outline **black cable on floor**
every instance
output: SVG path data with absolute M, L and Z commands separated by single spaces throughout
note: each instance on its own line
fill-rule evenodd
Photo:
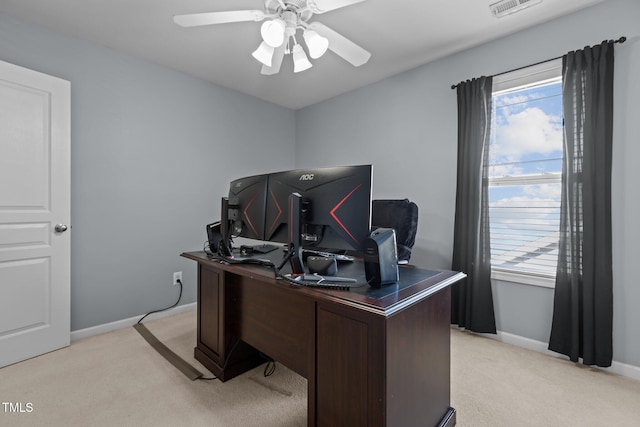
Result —
M 180 287 L 179 294 L 177 301 L 172 305 L 165 308 L 160 309 L 152 311 L 146 314 L 141 318 L 139 319 L 137 323 L 140 324 L 144 318 L 145 319 L 148 316 L 152 314 L 168 310 L 178 305 L 178 304 L 181 299 L 182 294 L 183 290 L 183 285 L 180 279 L 177 280 L 177 281 Z

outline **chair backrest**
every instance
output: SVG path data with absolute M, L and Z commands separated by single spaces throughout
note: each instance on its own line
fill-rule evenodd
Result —
M 415 243 L 415 239 L 417 231 L 418 215 L 418 206 L 407 199 L 396 199 L 392 200 L 372 200 L 372 229 L 382 227 L 389 228 L 393 228 L 396 233 L 398 260 L 406 262 L 410 260 L 412 248 Z

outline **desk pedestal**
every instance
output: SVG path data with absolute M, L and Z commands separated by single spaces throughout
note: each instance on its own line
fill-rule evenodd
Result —
M 308 426 L 455 426 L 455 412 L 450 406 L 450 284 L 465 276 L 452 272 L 444 272 L 416 284 L 410 292 L 399 292 L 391 298 L 374 299 L 346 291 L 334 291 L 292 287 L 274 280 L 269 272 L 253 267 L 223 265 L 210 261 L 201 253 L 182 254 L 198 262 L 198 333 L 195 357 L 221 380 L 226 381 L 264 362 L 260 351 L 308 379 Z M 420 270 L 414 269 L 411 276 Z

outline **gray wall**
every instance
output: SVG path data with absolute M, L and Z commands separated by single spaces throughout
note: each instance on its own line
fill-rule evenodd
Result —
M 569 51 L 624 35 L 630 39 L 624 44 L 616 46 L 614 155 L 613 164 L 614 322 L 614 360 L 640 367 L 640 336 L 635 328 L 640 322 L 640 288 L 637 284 L 635 255 L 640 254 L 640 201 L 635 183 L 640 182 L 640 169 L 636 165 L 640 152 L 638 137 L 640 133 L 640 84 L 637 78 L 640 74 L 640 3 L 636 0 L 611 0 L 583 11 L 420 67 L 361 89 L 303 109 L 296 112 L 296 167 L 304 167 L 371 162 L 374 166 L 374 198 L 409 197 L 420 206 L 419 230 L 412 262 L 434 268 L 450 268 L 455 202 L 457 116 L 455 92 L 450 89 L 451 84 L 474 77 L 499 73 L 559 56 Z M 498 328 L 502 331 L 547 343 L 551 322 L 553 289 L 501 282 L 493 284 Z
M 0 13 L 0 60 L 12 63 L 69 80 L 72 88 L 72 202 L 71 329 L 77 330 L 135 316 L 172 304 L 178 296 L 178 288 L 172 285 L 172 271 L 182 271 L 185 288 L 182 303 L 194 302 L 196 297 L 196 264 L 179 256 L 180 252 L 201 249 L 206 238 L 205 225 L 219 218 L 220 197 L 226 193 L 231 179 L 262 172 L 292 168 L 294 161 L 295 115 L 292 111 L 123 54 L 104 47 L 59 34 Z
M 640 248 L 640 204 L 634 184 L 640 180 L 638 136 L 640 132 L 640 82 L 634 77 L 640 74 L 640 3 L 635 0 L 611 0 L 589 9 L 415 69 L 334 99 L 294 112 L 131 57 L 100 46 L 55 33 L 0 13 L 0 59 L 72 81 L 72 331 L 129 317 L 172 303 L 177 293 L 170 283 L 172 271 L 183 270 L 185 287 L 184 304 L 195 300 L 195 264 L 177 257 L 180 252 L 200 248 L 205 238 L 204 224 L 218 218 L 219 200 L 231 178 L 286 168 L 365 163 L 374 163 L 374 198 L 409 197 L 420 205 L 419 231 L 412 260 L 430 268 L 450 268 L 455 192 L 456 136 L 456 99 L 449 85 L 468 78 L 497 73 L 558 56 L 576 48 L 625 35 L 630 39 L 616 48 L 614 155 L 613 175 L 614 311 L 614 360 L 640 367 L 640 336 L 634 329 L 640 322 L 640 290 L 633 267 Z M 540 341 L 547 341 L 551 321 L 552 289 L 501 282 L 493 284 L 499 330 Z M 239 158 L 250 151 L 251 157 Z

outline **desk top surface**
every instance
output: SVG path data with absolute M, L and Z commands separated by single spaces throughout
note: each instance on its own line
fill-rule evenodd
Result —
M 430 270 L 409 266 L 399 266 L 399 278 L 399 283 L 372 289 L 366 282 L 363 262 L 357 260 L 351 263 L 340 263 L 338 276 L 355 278 L 362 286 L 354 287 L 347 290 L 342 290 L 292 285 L 285 281 L 277 280 L 272 269 L 249 264 L 228 264 L 209 258 L 204 251 L 182 253 L 181 256 L 218 269 L 285 286 L 301 292 L 309 293 L 318 298 L 337 301 L 344 304 L 355 306 L 380 315 L 389 316 L 396 312 L 441 290 L 466 277 L 463 273 L 445 270 Z M 278 260 L 274 259 L 274 264 L 279 264 Z M 264 254 L 259 258 L 265 258 Z

